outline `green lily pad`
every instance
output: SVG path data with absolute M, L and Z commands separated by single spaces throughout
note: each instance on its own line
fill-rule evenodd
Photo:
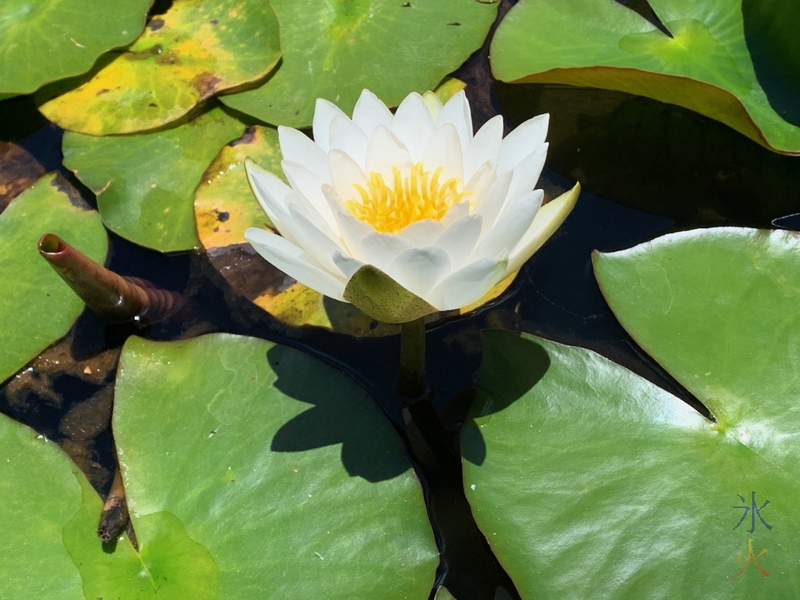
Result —
M 205 169 L 223 145 L 241 133 L 243 125 L 218 107 L 181 126 L 161 131 L 127 136 L 99 137 L 67 132 L 63 140 L 64 165 L 73 170 L 83 183 L 98 195 L 98 208 L 107 227 L 123 237 L 141 245 L 164 252 L 187 250 L 198 245 L 192 203 L 194 192 Z
M 782 432 L 800 428 L 796 406 L 798 378 L 784 377 L 782 392 L 771 393 L 778 385 L 742 403 L 740 413 L 725 426 L 716 425 L 668 393 L 591 351 L 562 345 L 515 332 L 491 331 L 484 333 L 484 357 L 478 378 L 478 396 L 470 414 L 475 422 L 462 430 L 462 452 L 471 461 L 464 464 L 465 490 L 477 522 L 523 598 L 613 600 L 791 598 L 800 591 L 800 572 L 795 568 L 800 551 L 800 519 L 795 508 L 800 486 L 796 465 L 797 447 L 793 437 Z M 782 408 L 784 426 L 776 430 L 769 421 L 753 427 L 763 404 Z M 667 337 L 681 337 L 690 331 L 673 327 Z
M 72 187 L 59 175 L 50 174 L 42 177 L 36 183 L 14 199 L 0 215 L 0 287 L 3 291 L 0 301 L 0 328 L 3 342 L 0 346 L 0 381 L 7 379 L 48 346 L 65 335 L 84 307 L 83 303 L 38 254 L 37 241 L 45 233 L 54 233 L 97 262 L 104 263 L 107 251 L 107 236 L 98 213 L 91 210 Z
M 93 498 L 92 509 L 100 511 L 101 502 L 78 469 L 57 446 L 27 427 L 0 414 L 0 490 L 3 500 L 0 504 L 0 526 L 4 534 L 0 537 L 0 597 L 22 600 L 38 600 L 44 598 L 56 600 L 82 598 L 80 574 L 62 543 L 62 529 L 81 508 L 83 496 Z M 85 539 L 94 535 L 91 528 Z
M 796 126 L 800 126 L 800 106 L 797 101 L 800 89 L 800 38 L 796 34 L 795 24 L 800 16 L 797 3 L 778 0 L 742 0 L 742 15 L 745 27 L 745 36 L 759 83 L 764 89 L 774 110 L 783 118 Z
M 152 0 L 111 0 L 104 2 L 100 11 L 94 0 L 50 0 L 46 2 L 31 2 L 27 0 L 4 0 L 0 5 L 0 97 L 31 93 L 45 83 L 83 73 L 89 70 L 99 55 L 111 49 L 127 45 L 141 33 Z
M 390 106 L 396 105 L 410 92 L 432 89 L 482 44 L 496 15 L 496 3 L 470 0 L 358 0 L 347 2 L 335 0 L 271 0 L 278 18 L 283 55 L 280 67 L 261 87 L 221 98 L 229 106 L 270 123 L 299 127 L 311 125 L 316 98 L 329 99 L 349 114 L 362 90 L 368 88 Z
M 168 12 L 149 21 L 146 31 L 129 49 L 115 57 L 84 84 L 53 99 L 39 98 L 41 112 L 64 129 L 95 135 L 132 132 L 157 128 L 184 116 L 198 103 L 218 93 L 261 78 L 276 65 L 280 55 L 277 21 L 269 3 L 262 0 L 176 0 Z
M 4 500 L 0 505 L 0 524 L 3 534 L 0 544 L 0 597 L 18 600 L 74 600 L 78 598 L 119 598 L 125 600 L 152 598 L 179 600 L 191 597 L 200 600 L 216 598 L 216 571 L 208 552 L 186 535 L 176 518 L 165 512 L 147 516 L 137 531 L 148 540 L 148 545 L 138 554 L 124 536 L 104 548 L 95 533 L 102 502 L 75 464 L 57 446 L 28 428 L 0 414 L 0 453 L 4 458 L 0 463 L 0 491 Z M 185 577 L 170 579 L 175 572 L 182 572 Z
M 135 600 L 150 598 L 161 600 L 213 600 L 217 598 L 218 570 L 208 550 L 189 537 L 179 520 L 168 512 L 153 513 L 139 520 L 136 532 L 140 545 L 140 552 L 136 552 L 124 536 L 112 543 L 113 551 L 104 552 L 101 543 L 94 534 L 97 527 L 100 508 L 96 494 L 90 491 L 94 498 L 93 502 L 84 501 L 84 507 L 63 529 L 64 544 L 83 578 L 83 598 L 117 598 Z
M 786 443 L 798 430 L 791 416 L 800 394 L 800 345 L 800 233 L 785 231 L 771 231 L 737 228 L 721 228 L 691 231 L 665 236 L 628 250 L 594 256 L 595 270 L 604 296 L 626 330 L 659 363 L 709 408 L 723 431 L 730 427 L 749 431 L 749 444 L 769 451 L 772 459 L 791 473 L 800 459 L 800 447 Z
M 747 42 L 768 36 L 758 30 L 765 22 L 776 23 L 771 12 L 768 19 L 743 18 L 743 0 L 713 0 L 706 2 L 688 2 L 684 0 L 650 0 L 650 5 L 671 35 L 664 33 L 636 13 L 613 0 L 521 0 L 507 15 L 499 27 L 491 45 L 492 70 L 497 78 L 511 82 L 559 83 L 624 91 L 679 105 L 720 121 L 773 150 L 788 154 L 800 154 L 800 128 L 784 120 L 773 107 L 753 65 Z M 773 47 L 759 46 L 760 52 L 781 63 L 797 60 L 795 55 L 786 55 L 793 47 L 780 41 L 794 35 L 794 28 L 800 17 L 800 4 L 784 2 L 786 12 L 777 27 L 786 36 L 772 36 Z M 772 91 L 781 84 L 774 79 L 765 86 Z M 786 77 L 786 86 L 793 86 L 794 77 Z M 752 9 L 757 13 L 770 10 L 763 7 Z
M 370 398 L 345 375 L 297 351 L 258 339 L 216 334 L 185 341 L 158 343 L 131 337 L 124 347 L 117 381 L 113 427 L 131 515 L 143 552 L 149 541 L 140 524 L 156 515 L 167 513 L 192 541 L 208 550 L 218 570 L 219 598 L 353 598 L 428 598 L 438 559 L 420 488 L 393 430 Z M 166 564 L 161 573 L 172 581 Z
M 452 594 L 444 587 L 440 587 L 437 591 L 434 600 L 456 600 Z

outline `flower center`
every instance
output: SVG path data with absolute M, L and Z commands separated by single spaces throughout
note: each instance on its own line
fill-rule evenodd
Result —
M 412 166 L 409 176 L 402 177 L 398 168 L 393 166 L 393 180 L 391 188 L 385 181 L 380 173 L 370 172 L 366 189 L 358 183 L 354 185 L 362 200 L 351 200 L 344 202 L 346 207 L 354 217 L 369 224 L 377 231 L 383 233 L 397 233 L 410 224 L 425 219 L 441 220 L 450 208 L 471 192 L 459 190 L 461 179 L 452 178 L 444 182 L 440 182 L 442 167 L 437 168 L 432 175 L 424 167 L 421 161 Z

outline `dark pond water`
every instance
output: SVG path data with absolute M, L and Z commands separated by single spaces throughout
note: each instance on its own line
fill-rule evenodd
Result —
M 460 460 L 456 453 L 458 428 L 469 406 L 472 379 L 480 361 L 480 329 L 495 327 L 525 331 L 564 343 L 590 348 L 638 373 L 705 412 L 704 408 L 637 347 L 616 321 L 600 295 L 591 267 L 591 252 L 623 249 L 672 230 L 725 225 L 772 227 L 800 228 L 800 159 L 777 156 L 722 125 L 683 109 L 620 93 L 552 86 L 495 84 L 487 70 L 484 49 L 461 70 L 479 123 L 500 111 L 512 126 L 540 112 L 551 112 L 550 155 L 541 186 L 555 194 L 580 180 L 584 190 L 577 207 L 561 229 L 523 269 L 513 286 L 499 300 L 468 317 L 441 322 L 429 328 L 427 363 L 439 418 L 415 409 L 412 421 L 393 388 L 398 374 L 398 338 L 358 339 L 319 330 L 288 330 L 232 291 L 200 253 L 164 256 L 112 236 L 110 268 L 119 273 L 148 279 L 159 287 L 184 293 L 187 308 L 169 320 L 141 330 L 132 325 L 104 325 L 86 311 L 68 336 L 0 388 L 0 409 L 59 443 L 82 467 L 101 494 L 109 488 L 114 462 L 109 424 L 116 360 L 121 346 L 130 334 L 165 340 L 222 331 L 261 337 L 298 347 L 347 372 L 371 393 L 402 437 L 425 489 L 443 555 L 440 577 L 459 600 L 494 598 L 496 588 L 505 589 L 498 597 L 517 597 L 513 585 L 494 559 L 472 518 L 461 487 Z M 6 101 L 0 139 L 18 141 L 49 170 L 61 169 L 60 131 L 45 122 L 25 99 Z M 94 196 L 73 177 L 69 177 L 91 203 Z

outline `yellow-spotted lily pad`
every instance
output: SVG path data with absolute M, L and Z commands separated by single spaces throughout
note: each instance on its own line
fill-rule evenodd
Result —
M 65 129 L 95 135 L 132 132 L 157 128 L 184 116 L 198 103 L 221 92 L 261 78 L 275 66 L 280 55 L 277 22 L 268 2 L 261 0 L 176 0 L 168 12 L 151 20 L 142 36 L 127 50 L 115 57 L 88 81 L 75 89 L 53 99 L 40 98 L 42 114 Z

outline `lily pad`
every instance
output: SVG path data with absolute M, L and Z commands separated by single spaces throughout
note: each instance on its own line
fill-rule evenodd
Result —
M 63 545 L 61 534 L 62 529 L 81 508 L 83 497 L 93 498 L 92 509 L 100 511 L 101 502 L 79 470 L 57 446 L 27 427 L 0 414 L 0 490 L 3 500 L 0 504 L 0 525 L 4 534 L 0 537 L 0 596 L 20 600 L 59 599 L 70 600 L 82 597 L 80 574 Z M 90 528 L 84 539 L 94 536 Z
M 4 532 L 0 544 L 0 596 L 17 600 L 67 600 L 108 597 L 127 599 L 155 598 L 180 600 L 189 597 L 201 600 L 216 598 L 216 572 L 207 552 L 190 540 L 176 522 L 164 513 L 150 516 L 138 530 L 151 542 L 139 555 L 123 536 L 104 548 L 95 533 L 102 502 L 75 464 L 56 445 L 24 426 L 0 414 L 0 451 L 5 458 L 0 463 L 0 489 L 3 499 L 0 509 L 0 524 Z M 169 581 L 164 576 L 165 572 L 171 577 L 177 572 L 186 575 Z
M 771 14 L 769 19 L 743 18 L 743 4 L 748 6 L 747 0 L 714 0 L 707 2 L 687 2 L 683 0 L 650 0 L 650 4 L 670 35 L 664 33 L 638 14 L 613 0 L 521 0 L 506 16 L 493 39 L 491 49 L 492 68 L 496 77 L 507 82 L 559 83 L 624 91 L 679 105 L 720 121 L 775 151 L 788 154 L 800 154 L 800 128 L 783 119 L 774 109 L 753 65 L 747 41 L 769 37 L 758 28 L 770 23 L 786 35 L 772 36 L 772 45 L 758 47 L 778 64 L 796 60 L 791 44 L 782 44 L 781 40 L 789 39 L 800 16 L 800 4 L 787 3 L 779 26 Z M 786 77 L 785 86 L 793 86 L 794 77 Z M 780 85 L 773 79 L 766 87 L 773 89 Z M 769 11 L 768 6 L 747 13 Z
M 64 163 L 98 196 L 98 208 L 107 227 L 123 237 L 144 246 L 164 252 L 187 250 L 199 245 L 192 206 L 194 191 L 209 163 L 223 145 L 241 133 L 243 125 L 218 107 L 181 126 L 161 131 L 127 136 L 99 137 L 66 132 L 63 142 Z
M 709 408 L 722 431 L 735 427 L 747 432 L 748 444 L 760 448 L 791 474 L 800 460 L 800 446 L 788 444 L 799 429 L 793 419 L 800 391 L 800 233 L 734 228 L 716 228 L 668 235 L 624 251 L 594 256 L 595 271 L 603 294 L 625 329 L 648 353 Z
M 523 598 L 622 600 L 795 597 L 800 589 L 800 574 L 796 567 L 800 544 L 796 499 L 800 490 L 795 439 L 785 431 L 798 431 L 800 415 L 795 409 L 799 378 L 785 377 L 780 383 L 741 401 L 737 415 L 724 425 L 711 422 L 670 394 L 589 350 L 570 347 L 516 332 L 492 331 L 484 333 L 484 357 L 478 378 L 478 396 L 470 414 L 475 422 L 462 430 L 465 490 L 477 522 Z M 783 414 L 780 428 L 765 420 L 754 426 L 765 404 Z M 666 334 L 672 339 L 692 332 L 674 327 Z
M 222 97 L 225 104 L 270 123 L 299 127 L 311 125 L 315 100 L 320 97 L 330 100 L 349 114 L 362 90 L 368 88 L 390 106 L 396 105 L 410 92 L 432 89 L 482 44 L 496 15 L 497 3 L 468 0 L 359 0 L 348 2 L 333 0 L 271 0 L 278 18 L 283 55 L 280 67 L 260 88 Z
M 255 126 L 246 130 L 243 135 L 222 148 L 202 175 L 195 194 L 194 203 L 196 226 L 200 241 L 213 259 L 217 251 L 231 245 L 245 243 L 244 232 L 248 227 L 259 227 L 272 228 L 272 224 L 256 200 L 250 188 L 245 171 L 244 160 L 249 157 L 264 168 L 283 178 L 281 163 L 282 158 L 276 128 Z
M 0 217 L 0 287 L 3 291 L 0 301 L 0 328 L 3 332 L 3 342 L 0 346 L 0 381 L 7 379 L 49 345 L 65 335 L 84 307 L 83 303 L 38 254 L 37 241 L 45 232 L 55 233 L 97 262 L 104 263 L 108 247 L 107 236 L 98 213 L 90 209 L 73 188 L 60 175 L 50 174 L 44 176 L 10 203 Z
M 131 337 L 124 347 L 117 382 L 113 425 L 132 521 L 143 550 L 150 542 L 141 525 L 156 515 L 167 515 L 194 542 L 207 549 L 218 570 L 219 598 L 295 598 L 299 596 L 323 598 L 428 598 L 439 559 L 419 486 L 393 430 L 370 398 L 345 375 L 297 351 L 258 339 L 216 334 L 185 341 L 159 343 Z
M 95 135 L 132 132 L 157 128 L 184 116 L 198 103 L 218 93 L 261 78 L 276 65 L 280 55 L 277 21 L 269 3 L 262 0 L 175 0 L 170 10 L 149 22 L 144 34 L 127 50 L 115 57 L 79 87 L 53 99 L 39 98 L 41 113 L 64 129 Z
M 139 537 L 140 551 L 135 551 L 125 536 L 117 538 L 105 552 L 95 534 L 91 542 L 86 538 L 96 530 L 100 507 L 98 502 L 84 502 L 84 507 L 63 529 L 63 541 L 82 577 L 84 598 L 103 598 L 177 600 L 189 598 L 200 600 L 213 600 L 217 598 L 218 574 L 216 566 L 207 549 L 190 538 L 178 519 L 167 512 L 154 513 L 140 520 L 136 533 Z
M 444 587 L 440 587 L 437 591 L 434 600 L 456 600 L 452 594 Z
M 81 74 L 89 70 L 99 55 L 109 50 L 129 44 L 141 33 L 152 0 L 111 0 L 104 2 L 100 11 L 94 0 L 50 0 L 46 2 L 31 2 L 27 0 L 4 0 L 0 5 L 0 97 L 31 93 L 44 84 L 56 80 Z

